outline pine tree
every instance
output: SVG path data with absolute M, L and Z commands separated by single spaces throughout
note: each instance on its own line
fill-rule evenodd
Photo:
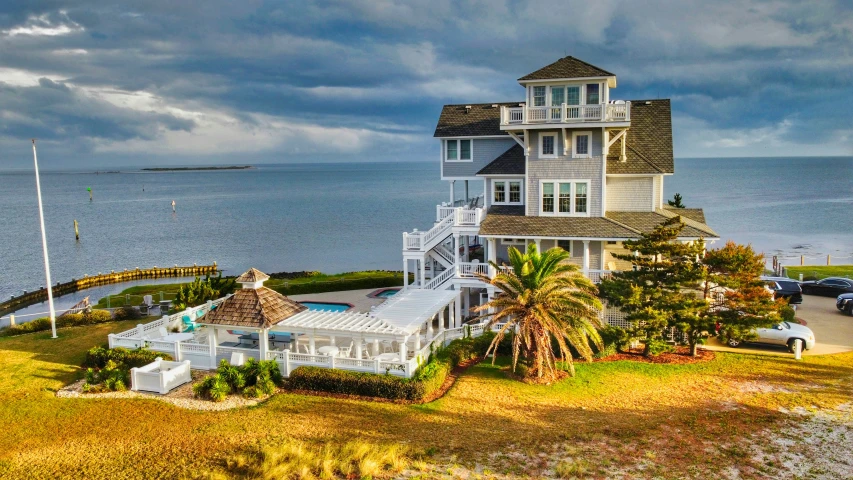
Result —
M 684 204 L 682 202 L 682 197 L 679 193 L 675 193 L 673 199 L 674 200 L 669 200 L 667 201 L 668 205 L 677 208 L 686 208 Z
M 620 307 L 627 315 L 627 319 L 635 325 L 629 332 L 634 338 L 645 338 L 644 355 L 650 355 L 652 345 L 663 341 L 664 332 L 671 326 L 683 327 L 683 331 L 693 331 L 693 325 L 698 325 L 704 303 L 696 289 L 703 276 L 703 268 L 700 261 L 704 246 L 703 241 L 684 242 L 676 241 L 684 225 L 679 217 L 674 217 L 659 225 L 650 233 L 641 235 L 641 239 L 622 242 L 624 248 L 635 254 L 612 254 L 617 259 L 631 262 L 633 269 L 614 273 L 611 278 L 602 281 L 599 289 L 612 306 Z

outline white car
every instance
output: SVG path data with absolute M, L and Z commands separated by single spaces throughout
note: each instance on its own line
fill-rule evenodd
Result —
M 810 328 L 796 323 L 782 322 L 770 328 L 759 328 L 754 331 L 758 335 L 757 339 L 748 341 L 751 343 L 759 343 L 777 345 L 784 345 L 793 350 L 795 340 L 802 340 L 804 350 L 808 350 L 814 347 L 815 341 L 814 334 Z M 746 342 L 734 339 L 731 339 L 727 342 L 730 347 L 736 347 Z

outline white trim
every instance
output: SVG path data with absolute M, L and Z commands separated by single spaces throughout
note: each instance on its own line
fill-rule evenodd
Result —
M 572 158 L 592 158 L 592 131 L 572 131 Z M 587 152 L 586 154 L 578 154 L 576 150 L 577 144 L 577 137 L 585 135 L 588 137 Z
M 559 124 L 543 122 L 544 123 L 522 123 L 504 124 L 500 125 L 500 129 L 506 132 L 524 130 L 540 130 L 544 129 L 549 130 L 553 130 L 556 128 L 561 128 Z M 596 121 L 594 122 L 585 122 L 569 123 L 565 124 L 567 128 L 600 127 L 617 128 L 630 127 L 631 123 L 622 121 L 618 122 L 602 122 Z
M 538 134 L 538 158 L 551 159 L 558 158 L 558 136 L 557 132 L 543 132 Z M 544 137 L 549 137 L 549 136 L 553 138 L 553 144 L 552 146 L 553 150 L 553 154 L 544 154 L 543 145 L 543 141 Z
M 585 82 L 591 80 L 606 80 L 610 88 L 616 88 L 616 75 L 612 76 L 581 77 L 569 78 L 540 79 L 530 80 L 519 80 L 518 83 L 523 86 L 538 84 L 546 84 L 564 82 Z M 612 80 L 612 86 L 610 84 Z
M 516 177 L 512 178 L 500 178 L 491 182 L 490 205 L 520 205 L 524 204 L 524 195 L 525 191 L 524 184 L 524 179 Z M 509 184 L 512 182 L 518 182 L 520 186 L 520 202 L 510 202 L 509 197 L 510 193 L 509 188 Z M 498 183 L 504 183 L 505 202 L 497 202 L 495 199 L 495 186 Z
M 433 137 L 442 140 L 462 139 L 466 139 L 470 138 L 475 139 L 505 139 L 509 137 L 506 135 L 486 135 L 482 136 L 457 136 L 437 137 Z
M 458 139 L 443 140 L 444 161 L 448 163 L 472 163 L 474 155 L 474 146 L 473 139 L 469 138 L 456 138 Z M 470 142 L 469 154 L 470 158 L 466 159 L 461 159 L 461 142 L 465 140 Z M 448 147 L 451 141 L 456 144 L 456 159 L 451 159 L 447 158 Z
M 482 177 L 472 176 L 444 176 L 440 178 L 443 180 L 449 181 L 456 180 L 465 180 L 478 181 L 482 180 Z
M 607 207 L 607 194 L 606 190 L 607 186 L 606 176 L 607 162 L 607 156 L 608 155 L 604 154 L 601 156 L 602 160 L 601 187 L 601 215 L 604 216 L 606 215 Z M 606 134 L 607 130 L 604 128 L 602 128 L 603 139 Z
M 591 205 L 591 180 L 587 179 L 543 179 L 539 181 L 539 216 L 577 217 L 590 217 Z M 565 184 L 567 183 L 572 184 L 570 196 L 570 213 L 559 213 L 559 184 Z M 587 184 L 586 200 L 587 198 L 586 212 L 582 213 L 575 212 L 576 206 L 576 184 L 583 183 Z M 543 187 L 543 183 L 550 183 L 554 184 L 554 212 L 545 212 L 543 206 L 544 202 Z
M 511 179 L 518 178 L 518 174 L 477 174 L 477 180 L 484 178 L 488 178 L 495 177 L 502 179 Z

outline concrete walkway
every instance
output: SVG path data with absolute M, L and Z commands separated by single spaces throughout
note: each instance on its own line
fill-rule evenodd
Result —
M 355 307 L 352 311 L 366 313 L 370 311 L 370 307 L 378 305 L 384 302 L 386 298 L 371 298 L 367 296 L 378 289 L 361 289 L 359 290 L 351 290 L 330 292 L 293 295 L 287 297 L 300 302 L 307 301 L 349 303 Z
M 807 325 L 815 334 L 816 343 L 813 349 L 803 352 L 804 355 L 822 355 L 853 351 L 853 317 L 838 311 L 835 306 L 835 297 L 824 297 L 809 295 L 803 295 L 803 303 L 798 308 L 796 316 L 806 321 Z M 710 350 L 770 355 L 793 356 L 786 347 L 768 345 L 750 344 L 736 348 L 731 348 L 722 344 L 715 338 L 711 338 L 705 347 Z

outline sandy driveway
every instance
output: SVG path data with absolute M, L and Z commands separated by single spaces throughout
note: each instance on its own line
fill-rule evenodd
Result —
M 815 334 L 816 344 L 812 350 L 806 351 L 803 355 L 819 355 L 853 351 L 853 316 L 846 315 L 836 309 L 835 304 L 835 297 L 824 297 L 809 295 L 803 295 L 803 304 L 798 307 L 797 316 L 806 321 L 808 327 L 812 329 Z M 791 356 L 785 347 L 752 344 L 734 349 L 723 345 L 713 337 L 705 347 L 712 350 L 756 353 Z

